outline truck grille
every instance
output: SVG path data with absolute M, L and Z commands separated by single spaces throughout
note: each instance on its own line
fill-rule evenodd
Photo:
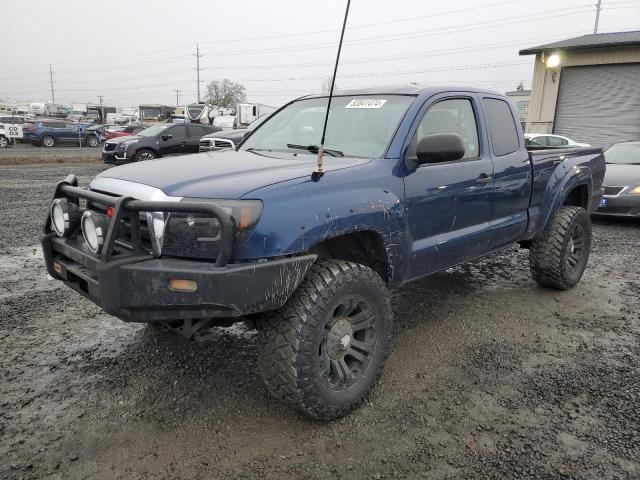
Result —
M 104 150 L 107 151 L 112 151 L 116 149 L 117 144 L 116 143 L 112 143 L 108 142 L 104 144 Z
M 604 191 L 604 195 L 609 196 L 616 196 L 620 194 L 625 187 L 621 186 L 605 186 L 603 187 Z
M 212 149 L 212 142 L 208 139 L 201 139 L 199 145 L 199 150 L 200 152 L 211 151 Z
M 131 226 L 130 219 L 125 217 L 122 221 L 118 236 L 115 242 L 118 246 L 130 251 L 132 249 Z M 147 217 L 146 213 L 139 213 L 141 248 L 149 253 L 153 252 L 153 246 L 151 242 L 151 236 L 149 230 Z M 107 206 L 94 202 L 88 202 L 87 208 L 101 214 L 106 214 Z M 112 196 L 112 194 L 101 191 L 98 193 L 101 193 Z

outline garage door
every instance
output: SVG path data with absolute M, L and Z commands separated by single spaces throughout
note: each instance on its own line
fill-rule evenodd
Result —
M 579 142 L 584 142 L 600 146 L 607 146 L 620 141 L 640 140 L 640 63 L 629 64 L 605 65 L 570 67 L 562 68 L 554 128 L 554 133 L 567 136 Z

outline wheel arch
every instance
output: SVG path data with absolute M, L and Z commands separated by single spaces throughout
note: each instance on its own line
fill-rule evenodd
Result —
M 377 230 L 365 229 L 346 233 L 322 240 L 311 247 L 308 252 L 318 255 L 318 260 L 342 260 L 354 262 L 368 267 L 378 274 L 387 285 L 393 284 L 393 271 L 388 250 L 383 236 Z

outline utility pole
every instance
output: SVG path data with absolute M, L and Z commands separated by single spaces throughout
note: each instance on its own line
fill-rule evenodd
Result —
M 199 52 L 199 46 L 200 45 L 196 44 L 196 58 L 197 86 L 197 102 L 200 103 L 200 72 L 201 70 L 199 61 L 202 56 Z
M 179 95 L 181 92 L 181 90 L 175 89 L 176 90 L 172 90 L 176 92 L 176 106 L 179 106 Z
M 103 96 L 104 95 L 101 94 L 97 95 L 97 96 L 99 100 L 99 104 L 102 105 L 103 103 Z
M 594 34 L 597 34 L 598 32 L 599 16 L 600 18 L 601 4 L 602 0 L 598 0 L 597 4 L 596 5 L 596 13 L 594 29 Z
M 52 66 L 50 63 L 50 70 L 49 68 L 50 78 L 50 86 L 52 98 L 52 103 L 56 104 L 55 103 L 55 97 L 54 93 L 53 80 Z

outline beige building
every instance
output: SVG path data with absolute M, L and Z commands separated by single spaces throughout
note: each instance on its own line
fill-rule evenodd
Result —
M 519 55 L 535 55 L 533 83 L 525 132 L 538 133 L 554 133 L 567 136 L 576 141 L 605 146 L 624 140 L 640 140 L 640 31 L 614 33 L 592 34 L 521 50 Z
M 527 119 L 528 119 L 528 112 L 531 94 L 531 90 L 520 89 L 512 91 L 509 91 L 505 93 L 515 105 L 516 109 L 523 131 L 525 131 Z

